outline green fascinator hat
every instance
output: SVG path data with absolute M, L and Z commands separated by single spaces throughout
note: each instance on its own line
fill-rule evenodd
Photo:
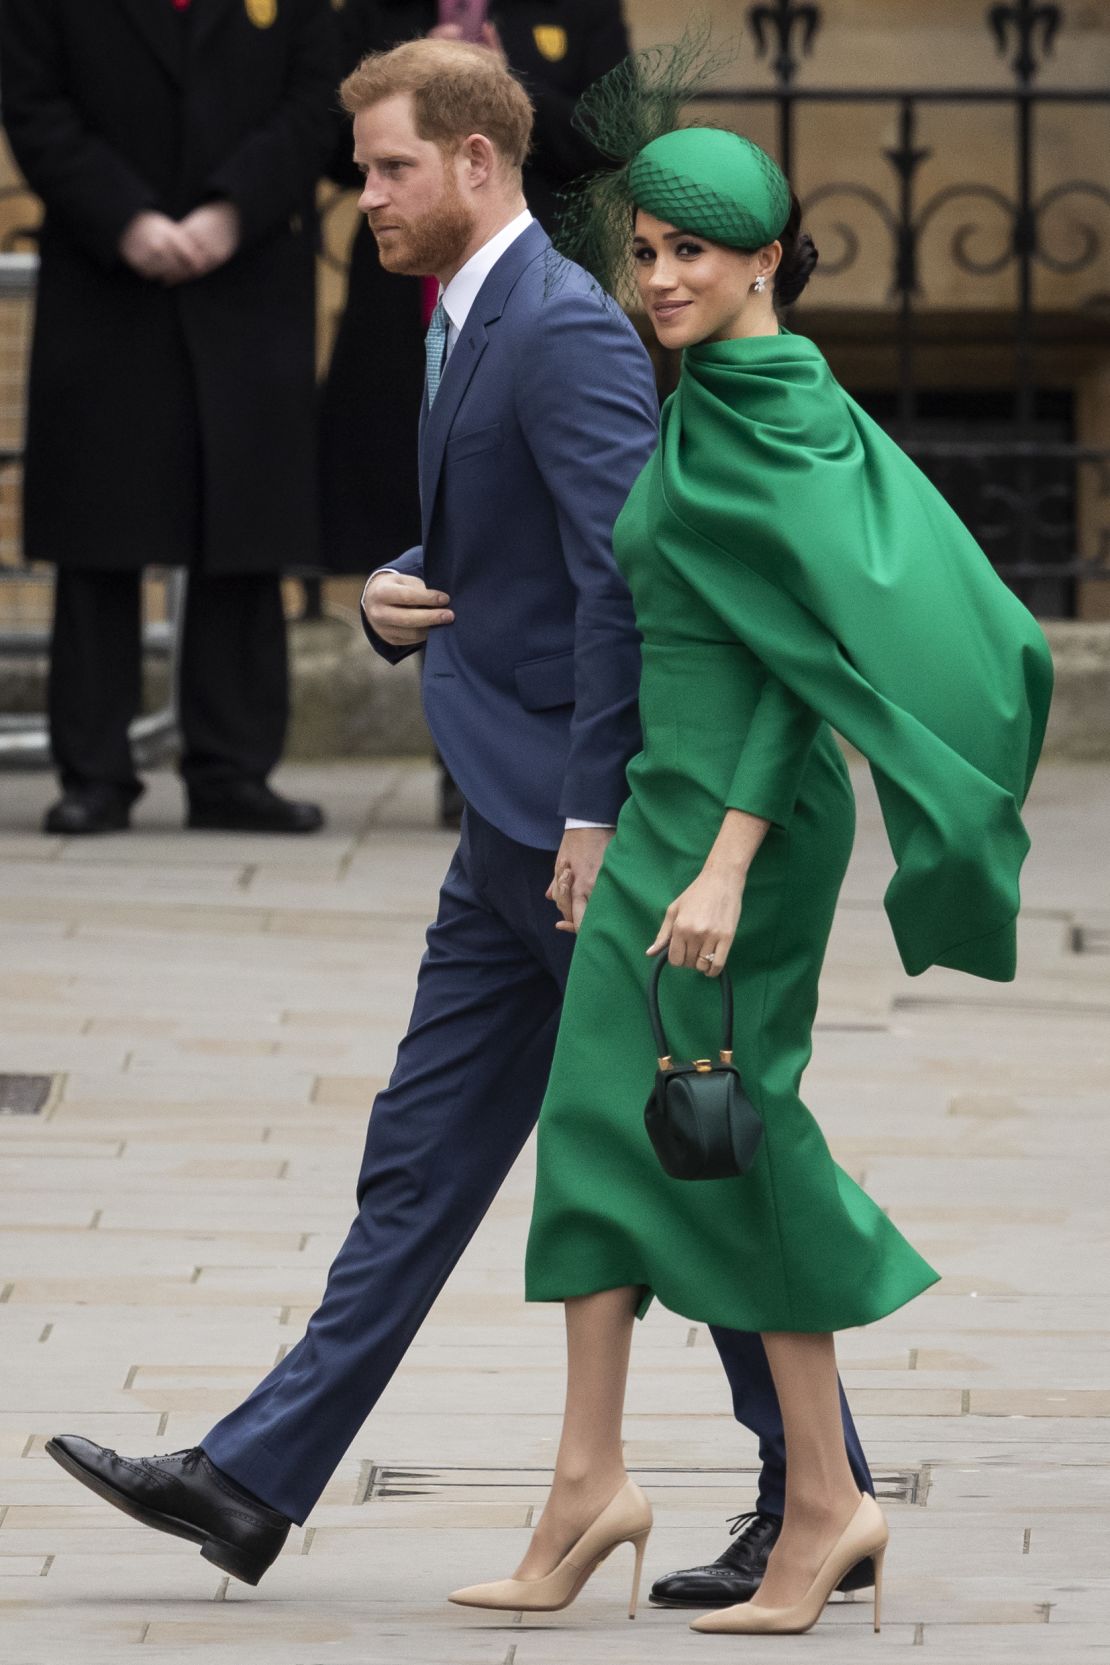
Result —
M 731 131 L 700 127 L 673 130 L 650 142 L 632 159 L 627 175 L 632 203 L 660 220 L 733 248 L 752 250 L 774 241 L 787 225 L 792 199 L 787 179 L 772 158 L 752 141 Z
M 631 231 L 634 209 L 639 208 L 679 228 L 734 248 L 751 250 L 777 239 L 788 222 L 792 202 L 789 184 L 775 161 L 754 142 L 730 130 L 706 126 L 680 126 L 683 109 L 705 92 L 716 73 L 733 61 L 734 50 L 713 51 L 708 29 L 689 30 L 676 44 L 634 53 L 588 89 L 575 109 L 574 123 L 611 165 L 581 182 L 565 194 L 557 244 L 562 252 L 590 270 L 604 287 L 624 301 L 632 294 Z

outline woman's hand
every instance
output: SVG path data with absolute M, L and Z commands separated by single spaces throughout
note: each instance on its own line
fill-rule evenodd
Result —
M 745 876 L 707 865 L 698 877 L 668 908 L 655 941 L 647 951 L 649 956 L 656 955 L 669 945 L 669 960 L 672 965 L 690 967 L 712 978 L 719 976 L 724 968 L 739 922 Z
M 699 877 L 668 907 L 655 942 L 646 950 L 649 956 L 656 955 L 669 945 L 669 963 L 693 968 L 710 978 L 721 976 L 738 927 L 743 892 L 749 867 L 770 828 L 770 822 L 741 810 L 727 810 L 717 837 Z

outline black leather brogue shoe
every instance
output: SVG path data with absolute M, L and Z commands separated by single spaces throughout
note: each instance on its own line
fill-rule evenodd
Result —
M 652 1605 L 670 1607 L 718 1607 L 745 1602 L 753 1596 L 761 1583 L 769 1554 L 781 1531 L 782 1518 L 757 1512 L 736 1517 L 730 1524 L 732 1540 L 716 1562 L 674 1572 L 656 1581 L 649 1594 Z
M 310 802 L 286 799 L 262 781 L 234 781 L 208 790 L 190 789 L 188 796 L 187 825 L 190 829 L 295 834 L 313 833 L 324 825 L 324 815 L 319 806 Z
M 751 1599 L 762 1581 L 768 1558 L 781 1531 L 782 1518 L 756 1511 L 736 1517 L 729 1524 L 733 1540 L 714 1563 L 674 1572 L 656 1581 L 651 1590 L 650 1599 L 654 1606 L 717 1608 L 742 1603 Z M 869 1559 L 849 1572 L 838 1588 L 845 1592 L 867 1587 L 874 1583 L 873 1563 Z
M 200 1447 L 162 1456 L 127 1458 L 81 1437 L 67 1434 L 49 1440 L 45 1449 L 50 1456 L 85 1486 L 132 1518 L 155 1529 L 199 1544 L 201 1556 L 228 1574 L 255 1586 L 282 1549 L 292 1522 L 238 1486 L 209 1460 Z
M 106 785 L 90 785 L 82 787 L 70 787 L 46 813 L 43 824 L 43 832 L 68 836 L 84 836 L 126 830 L 130 823 L 130 810 L 135 794 Z

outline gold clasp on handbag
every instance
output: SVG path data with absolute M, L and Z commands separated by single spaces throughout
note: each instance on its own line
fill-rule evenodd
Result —
M 662 973 L 668 962 L 664 957 L 657 961 L 649 979 L 648 1003 L 650 1020 L 657 1051 L 658 1069 L 667 1075 L 676 1069 L 674 1058 L 668 1047 L 658 1003 L 658 991 Z M 733 1052 L 730 1044 L 733 1030 L 733 1005 L 731 980 L 726 975 L 720 979 L 722 1003 L 722 1045 L 719 1055 L 721 1065 L 732 1066 Z M 712 1073 L 717 1066 L 709 1058 L 701 1058 L 682 1068 L 690 1068 L 697 1074 Z

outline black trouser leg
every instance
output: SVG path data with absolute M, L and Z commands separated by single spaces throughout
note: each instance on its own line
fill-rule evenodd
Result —
M 217 789 L 242 780 L 264 781 L 281 758 L 288 718 L 288 679 L 286 631 L 279 575 L 271 574 L 216 577 L 193 572 L 188 581 L 180 664 L 180 695 L 183 748 L 181 772 L 188 789 Z
M 127 729 L 140 708 L 142 691 L 141 626 L 141 576 L 139 572 L 57 570 L 48 688 L 48 711 L 52 751 L 64 791 L 99 785 L 112 787 L 132 801 L 141 791 L 131 756 Z

